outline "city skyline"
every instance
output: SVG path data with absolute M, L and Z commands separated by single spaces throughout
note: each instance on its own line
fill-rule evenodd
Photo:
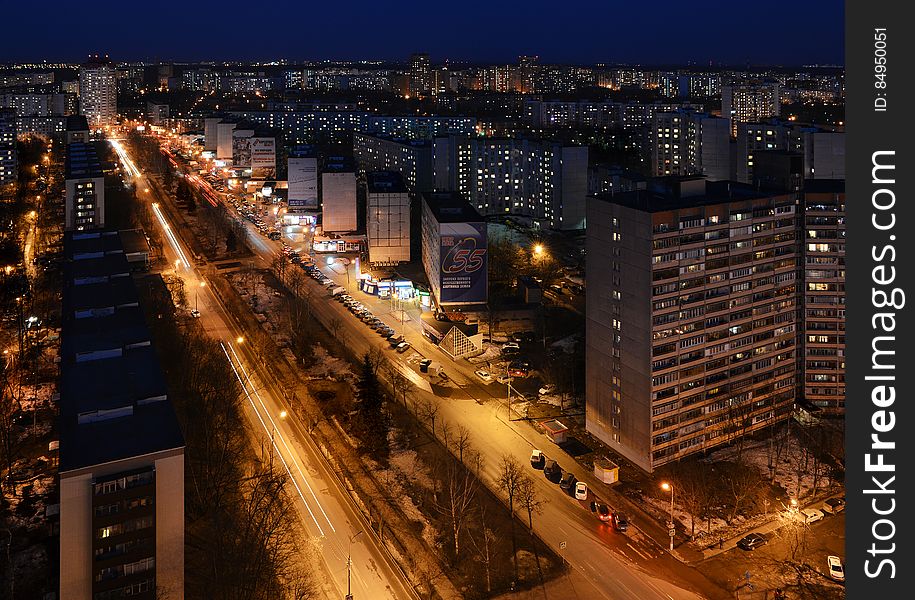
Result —
M 565 64 L 620 63 L 654 65 L 670 64 L 672 55 L 683 65 L 844 65 L 844 15 L 841 5 L 829 0 L 790 5 L 791 19 L 762 19 L 753 7 L 716 2 L 704 11 L 683 15 L 678 5 L 665 1 L 646 12 L 639 5 L 614 7 L 605 18 L 579 19 L 583 11 L 600 14 L 606 9 L 595 2 L 566 13 L 545 15 L 549 5 L 538 1 L 521 15 L 510 5 L 497 5 L 474 2 L 461 6 L 461 11 L 447 12 L 442 8 L 422 9 L 415 3 L 380 7 L 358 2 L 342 19 L 334 6 L 285 6 L 262 17 L 281 17 L 243 35 L 227 35 L 233 27 L 250 28 L 244 14 L 249 5 L 232 2 L 220 6 L 221 11 L 182 14 L 178 24 L 172 10 L 147 15 L 139 7 L 123 7 L 111 2 L 96 2 L 97 25 L 106 29 L 105 44 L 91 43 L 77 34 L 66 14 L 52 11 L 38 15 L 22 4 L 7 8 L 11 21 L 24 25 L 11 30 L 0 44 L 0 54 L 8 61 L 82 62 L 90 53 L 105 52 L 118 61 L 242 61 L 367 60 L 404 61 L 411 52 L 429 52 L 432 62 L 514 62 L 520 54 L 538 54 L 544 63 Z M 577 31 L 575 47 L 564 42 L 569 31 Z M 43 31 L 42 43 L 35 45 L 34 30 Z M 429 27 L 429 22 L 441 22 L 443 27 Z M 410 31 L 410 35 L 396 35 L 398 31 Z

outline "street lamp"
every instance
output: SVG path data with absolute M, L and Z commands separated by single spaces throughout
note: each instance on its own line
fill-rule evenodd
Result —
M 354 600 L 351 591 L 351 547 L 354 540 L 364 533 L 364 530 L 361 530 L 349 538 L 349 543 L 347 561 L 347 594 L 344 600 Z
M 195 290 L 195 312 L 198 311 L 198 292 L 199 288 L 202 288 L 206 286 L 206 282 L 204 281 L 200 281 L 198 286 Z
M 670 519 L 669 523 L 670 545 L 670 551 L 674 551 L 674 537 L 675 533 L 673 512 L 674 508 L 674 490 L 673 485 L 667 482 L 663 482 L 661 485 L 662 489 L 670 492 Z
M 533 249 L 534 255 L 538 257 L 542 255 L 544 251 L 543 245 L 539 243 L 535 245 Z
M 245 343 L 244 342 L 245 340 L 243 336 L 238 336 L 236 339 L 236 343 L 239 344 Z

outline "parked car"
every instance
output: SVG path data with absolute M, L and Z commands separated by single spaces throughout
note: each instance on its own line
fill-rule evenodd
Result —
M 396 348 L 403 340 L 403 337 L 399 335 L 393 335 L 387 338 L 387 339 L 390 344 L 392 348 Z
M 575 477 L 572 473 L 568 472 L 564 472 L 560 481 L 560 488 L 568 494 L 573 495 L 575 491 L 575 485 L 577 481 Z
M 506 355 L 512 354 L 516 354 L 520 353 L 520 347 L 517 343 L 513 342 L 508 342 L 502 346 L 501 350 L 501 354 Z
M 747 551 L 751 551 L 758 547 L 766 544 L 768 540 L 763 534 L 753 532 L 747 535 L 737 542 L 737 547 Z
M 824 503 L 822 510 L 825 513 L 833 514 L 837 514 L 843 511 L 845 507 L 846 502 L 844 497 L 833 498 L 827 499 Z
M 598 502 L 594 511 L 598 519 L 603 522 L 607 522 L 611 521 L 612 516 L 612 512 L 608 505 L 602 502 Z
M 536 469 L 542 469 L 545 465 L 546 457 L 541 450 L 537 449 L 533 449 L 531 453 L 530 460 L 532 466 Z
M 410 346 L 409 342 L 402 341 L 395 348 L 398 353 L 403 353 L 407 351 L 410 347 Z
M 574 491 L 574 495 L 575 499 L 583 501 L 587 500 L 588 496 L 588 488 L 586 483 L 579 481 L 575 484 Z
M 546 459 L 544 463 L 543 471 L 546 478 L 553 483 L 559 483 L 563 473 L 561 468 L 555 460 L 550 459 Z
M 803 522 L 808 525 L 823 519 L 824 517 L 824 513 L 817 509 L 807 508 L 809 509 L 803 509 L 799 511 L 798 516 L 801 520 Z
M 489 383 L 493 381 L 491 374 L 487 371 L 483 370 L 476 370 L 474 373 L 484 382 Z
M 497 382 L 501 384 L 506 384 L 510 383 L 511 379 L 512 379 L 510 375 L 506 374 L 502 374 L 504 375 L 499 375 L 496 379 Z
M 392 328 L 388 327 L 383 327 L 385 328 L 380 328 L 378 329 L 378 333 L 382 336 L 386 338 L 391 336 L 395 334 L 395 332 Z
M 840 557 L 831 555 L 827 557 L 827 563 L 829 571 L 828 573 L 831 578 L 836 581 L 843 582 L 844 580 L 844 569 Z
M 513 361 L 509 366 L 508 370 L 508 374 L 512 377 L 528 377 L 530 368 L 530 363 L 523 361 Z
M 629 521 L 625 514 L 618 512 L 614 512 L 612 516 L 611 524 L 614 530 L 621 532 L 626 532 L 628 529 Z

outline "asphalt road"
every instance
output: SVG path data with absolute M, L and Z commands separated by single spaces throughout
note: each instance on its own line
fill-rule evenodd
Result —
M 184 280 L 189 301 L 198 306 L 201 324 L 210 336 L 222 342 L 227 361 L 231 364 L 244 388 L 247 402 L 246 411 L 256 443 L 272 444 L 277 460 L 287 472 L 293 487 L 292 494 L 301 523 L 315 547 L 309 558 L 320 562 L 325 575 L 323 589 L 326 597 L 340 599 L 347 592 L 347 557 L 352 559 L 352 592 L 355 598 L 376 599 L 411 599 L 417 597 L 405 575 L 387 553 L 337 477 L 330 469 L 309 437 L 302 429 L 271 378 L 262 376 L 256 369 L 263 359 L 254 355 L 253 350 L 238 339 L 242 334 L 235 321 L 212 291 L 212 286 L 199 286 L 207 279 L 190 258 L 194 255 L 182 241 L 181 234 L 168 219 L 167 211 L 155 211 L 166 238 L 165 250 L 166 258 Z M 158 183 L 141 175 L 135 181 L 138 189 L 150 188 L 150 200 L 164 203 Z M 281 419 L 284 410 L 290 417 Z
M 417 386 L 413 393 L 414 397 L 436 403 L 439 407 L 439 417 L 453 426 L 463 424 L 472 432 L 473 446 L 484 455 L 483 480 L 494 490 L 499 462 L 503 455 L 510 455 L 526 466 L 535 481 L 541 498 L 547 500 L 542 513 L 534 518 L 535 532 L 588 581 L 592 589 L 583 592 L 582 597 L 630 600 L 717 598 L 731 597 L 696 570 L 683 564 L 635 528 L 625 534 L 615 533 L 596 519 L 585 503 L 575 501 L 528 465 L 531 448 L 540 448 L 593 489 L 600 489 L 601 484 L 570 457 L 527 424 L 508 421 L 503 386 L 496 384 L 486 385 L 472 374 L 474 367 L 465 361 L 454 362 L 420 333 L 419 324 L 412 320 L 403 328 L 413 348 L 404 354 L 395 353 L 379 335 L 353 316 L 342 304 L 333 300 L 325 288 L 309 278 L 307 284 L 310 293 L 312 314 L 326 326 L 335 318 L 341 323 L 339 336 L 357 356 L 373 348 L 382 348 Z M 319 259 L 318 266 L 400 333 L 399 311 L 390 311 L 390 302 L 356 291 L 353 279 L 347 286 L 345 273 L 331 269 Z M 424 356 L 446 365 L 451 382 L 443 387 L 448 397 L 432 394 L 427 375 L 418 373 L 418 362 Z M 281 249 L 281 243 L 267 240 L 252 224 L 248 224 L 256 264 L 267 269 Z

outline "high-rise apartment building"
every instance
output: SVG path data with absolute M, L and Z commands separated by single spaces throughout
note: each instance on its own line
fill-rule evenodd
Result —
M 710 182 L 699 177 L 652 180 L 647 189 L 589 199 L 587 221 L 586 424 L 588 431 L 648 472 L 679 458 L 726 443 L 788 417 L 798 389 L 800 295 L 799 291 L 798 201 L 795 193 L 767 193 L 733 182 Z
M 433 143 L 428 140 L 402 139 L 380 134 L 354 133 L 353 138 L 353 152 L 360 171 L 396 171 L 401 174 L 405 184 L 411 191 L 419 193 L 434 189 L 432 160 Z
M 117 231 L 68 232 L 64 244 L 66 258 L 61 340 L 60 383 L 60 598 L 84 600 L 184 598 L 184 441 L 139 303 L 123 244 Z
M 82 231 L 101 228 L 105 226 L 105 191 L 104 176 L 96 147 L 93 143 L 72 143 L 67 145 L 67 152 L 65 164 L 65 230 Z
M 116 71 L 107 56 L 103 57 L 96 55 L 81 67 L 79 73 L 80 95 L 80 114 L 86 116 L 90 126 L 95 129 L 115 124 L 117 116 L 117 90 Z
M 18 178 L 17 132 L 16 116 L 14 111 L 10 110 L 0 109 L 0 188 L 16 182 Z
M 532 94 L 536 92 L 536 83 L 538 71 L 539 56 L 533 55 L 523 55 L 518 57 L 518 76 L 519 84 L 518 91 L 524 94 Z
M 740 83 L 721 86 L 722 109 L 721 116 L 731 120 L 732 135 L 736 135 L 738 123 L 757 122 L 780 115 L 780 85 L 776 83 Z
M 393 265 L 410 261 L 410 224 L 411 220 L 410 195 L 400 174 L 392 171 L 367 172 L 365 180 L 366 192 L 366 228 L 368 247 L 369 262 L 375 265 Z
M 803 200 L 804 236 L 802 241 L 804 262 L 803 310 L 804 314 L 803 347 L 803 396 L 805 400 L 827 412 L 845 412 L 845 196 L 844 181 L 820 179 L 804 181 Z
M 730 175 L 730 136 L 728 120 L 690 111 L 679 110 L 674 112 L 655 113 L 651 136 L 651 161 L 652 175 L 656 176 L 705 174 L 709 180 L 721 180 L 728 179 Z
M 424 53 L 416 53 L 411 55 L 409 67 L 409 94 L 412 98 L 426 95 L 430 93 L 432 85 L 429 55 Z

